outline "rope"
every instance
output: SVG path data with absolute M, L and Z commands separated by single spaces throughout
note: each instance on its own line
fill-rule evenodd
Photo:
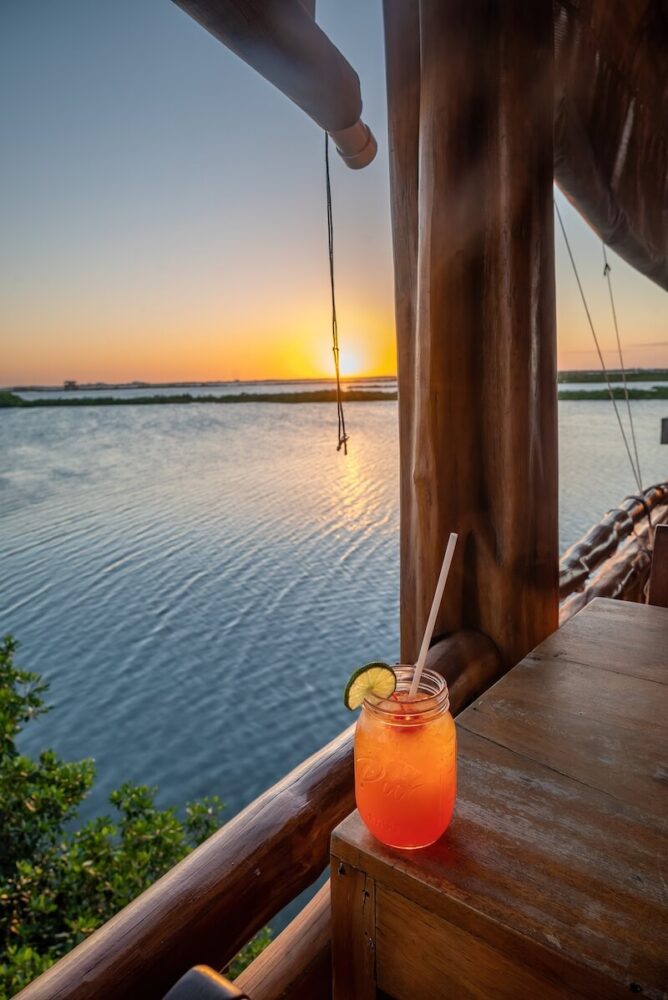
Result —
M 608 390 L 632 470 L 639 492 L 642 492 L 642 488 L 637 470 L 634 464 L 627 438 L 605 364 L 603 356 L 591 316 L 567 235 L 558 205 L 555 198 L 554 205 L 560 226 L 581 297 L 600 362 L 602 370 L 605 376 Z
M 337 452 L 343 447 L 344 455 L 347 455 L 347 446 L 348 436 L 346 432 L 340 378 L 340 358 L 335 297 L 334 264 L 333 223 L 329 154 L 329 135 L 325 132 L 325 156 L 327 215 L 329 262 L 332 314 L 332 339 L 336 381 L 336 394 L 338 425 L 338 437 Z
M 608 261 L 605 244 L 601 243 L 604 262 L 604 268 L 603 273 L 607 280 L 610 301 L 614 325 L 625 396 L 637 472 L 637 479 L 642 490 L 642 478 L 638 450 L 627 382 L 617 318 L 610 275 L 611 273 L 611 267 Z
M 632 499 L 637 501 L 643 506 L 644 514 L 647 519 L 650 530 L 650 534 L 653 529 L 652 515 L 651 508 L 644 495 L 644 494 L 631 494 L 624 499 Z

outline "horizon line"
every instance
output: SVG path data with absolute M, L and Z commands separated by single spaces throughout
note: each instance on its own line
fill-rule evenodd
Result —
M 102 380 L 90 381 L 66 380 L 56 383 L 28 383 L 0 386 L 1 389 L 12 391 L 61 391 L 70 383 L 72 390 L 87 389 L 104 389 L 195 387 L 245 384 L 279 384 L 336 382 L 335 376 L 312 376 L 285 378 L 262 378 L 194 379 L 159 381 L 154 381 L 139 379 L 110 382 Z M 397 374 L 341 375 L 341 383 L 377 380 L 388 380 L 397 379 Z M 667 372 L 668 366 L 625 366 L 624 371 L 628 374 L 638 373 Z M 560 368 L 556 372 L 557 376 L 568 374 L 602 374 L 602 368 Z M 609 374 L 622 373 L 622 368 L 606 368 Z

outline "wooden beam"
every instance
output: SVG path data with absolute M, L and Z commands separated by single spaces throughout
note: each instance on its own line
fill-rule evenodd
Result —
M 426 666 L 442 674 L 448 683 L 451 710 L 453 714 L 460 712 L 493 684 L 503 674 L 503 662 L 498 650 L 488 637 L 471 630 L 453 634 L 436 642 L 428 651 Z
M 331 996 L 331 913 L 330 884 L 329 879 L 315 896 L 281 934 L 266 947 L 263 951 L 235 981 L 235 985 L 244 991 L 254 1000 L 328 1000 Z
M 269 4 L 263 0 L 173 0 L 177 5 L 308 114 L 318 125 L 329 133 L 346 164 L 355 169 L 364 167 L 374 159 L 377 149 L 376 140 L 366 124 L 361 121 L 362 103 L 359 78 L 345 58 L 314 21 L 314 0 L 283 0 Z
M 546 0 L 528 4 L 518 0 L 385 0 L 386 47 L 398 341 L 401 472 L 401 613 L 402 659 L 410 663 L 417 653 L 449 531 L 459 531 L 460 542 L 437 628 L 442 634 L 470 627 L 491 637 L 509 667 L 557 626 L 557 428 L 553 215 L 552 205 L 553 43 L 552 3 Z
M 607 512 L 598 524 L 594 525 L 584 536 L 568 548 L 560 560 L 559 587 L 562 601 L 575 592 L 585 590 L 592 576 L 623 547 L 633 533 L 641 532 L 663 518 L 668 501 L 668 484 L 657 484 L 647 489 L 641 494 L 629 496 L 617 507 Z M 647 540 L 651 546 L 651 537 Z
M 603 597 L 635 602 L 644 602 L 653 562 L 652 551 L 655 544 L 655 527 L 668 519 L 668 484 L 656 484 L 640 494 L 627 497 L 618 508 L 611 510 L 586 535 L 567 550 L 560 563 L 560 625 L 564 623 L 593 599 Z
M 279 3 L 267 3 L 262 0 L 173 0 L 177 5 L 308 114 L 321 127 L 329 132 L 345 129 L 355 124 L 361 116 L 362 103 L 359 79 L 352 67 L 315 22 L 309 10 L 298 0 L 283 0 Z

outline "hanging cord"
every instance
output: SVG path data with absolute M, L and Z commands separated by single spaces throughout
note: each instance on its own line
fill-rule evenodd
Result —
M 601 242 L 604 262 L 603 274 L 607 281 L 616 338 L 628 415 L 638 481 L 642 491 L 642 478 L 633 418 L 623 357 L 620 337 L 611 281 L 611 267 L 608 261 L 605 244 Z
M 555 198 L 554 205 L 560 226 L 584 307 L 589 325 L 595 344 L 602 370 L 605 376 L 608 390 L 632 470 L 639 492 L 643 492 L 638 473 L 636 469 L 628 442 L 602 353 L 583 289 L 559 208 Z
M 334 267 L 333 222 L 329 154 L 329 135 L 325 132 L 326 199 L 327 203 L 327 221 L 332 313 L 332 339 L 336 381 L 336 394 L 338 425 L 338 439 L 337 452 L 343 447 L 344 455 L 347 455 L 347 446 L 348 436 L 346 432 L 340 378 L 340 358 L 335 296 Z

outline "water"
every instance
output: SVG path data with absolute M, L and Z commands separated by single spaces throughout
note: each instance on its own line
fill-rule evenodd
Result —
M 48 678 L 54 711 L 28 728 L 22 744 L 30 754 L 52 744 L 65 758 L 95 757 L 99 781 L 82 811 L 84 817 L 103 810 L 108 792 L 127 779 L 159 785 L 159 802 L 177 804 L 213 792 L 225 799 L 230 816 L 351 721 L 340 701 L 345 680 L 353 668 L 370 658 L 395 658 L 398 650 L 398 492 L 396 403 L 348 404 L 346 415 L 352 438 L 348 459 L 335 452 L 335 411 L 328 405 L 186 406 L 5 410 L 0 413 L 0 631 L 12 631 L 22 643 L 20 662 Z M 570 543 L 634 487 L 608 403 L 563 401 L 559 406 L 561 441 L 561 547 Z M 667 402 L 653 401 L 634 404 L 645 483 L 667 478 L 668 450 L 659 445 L 659 421 L 668 411 Z

